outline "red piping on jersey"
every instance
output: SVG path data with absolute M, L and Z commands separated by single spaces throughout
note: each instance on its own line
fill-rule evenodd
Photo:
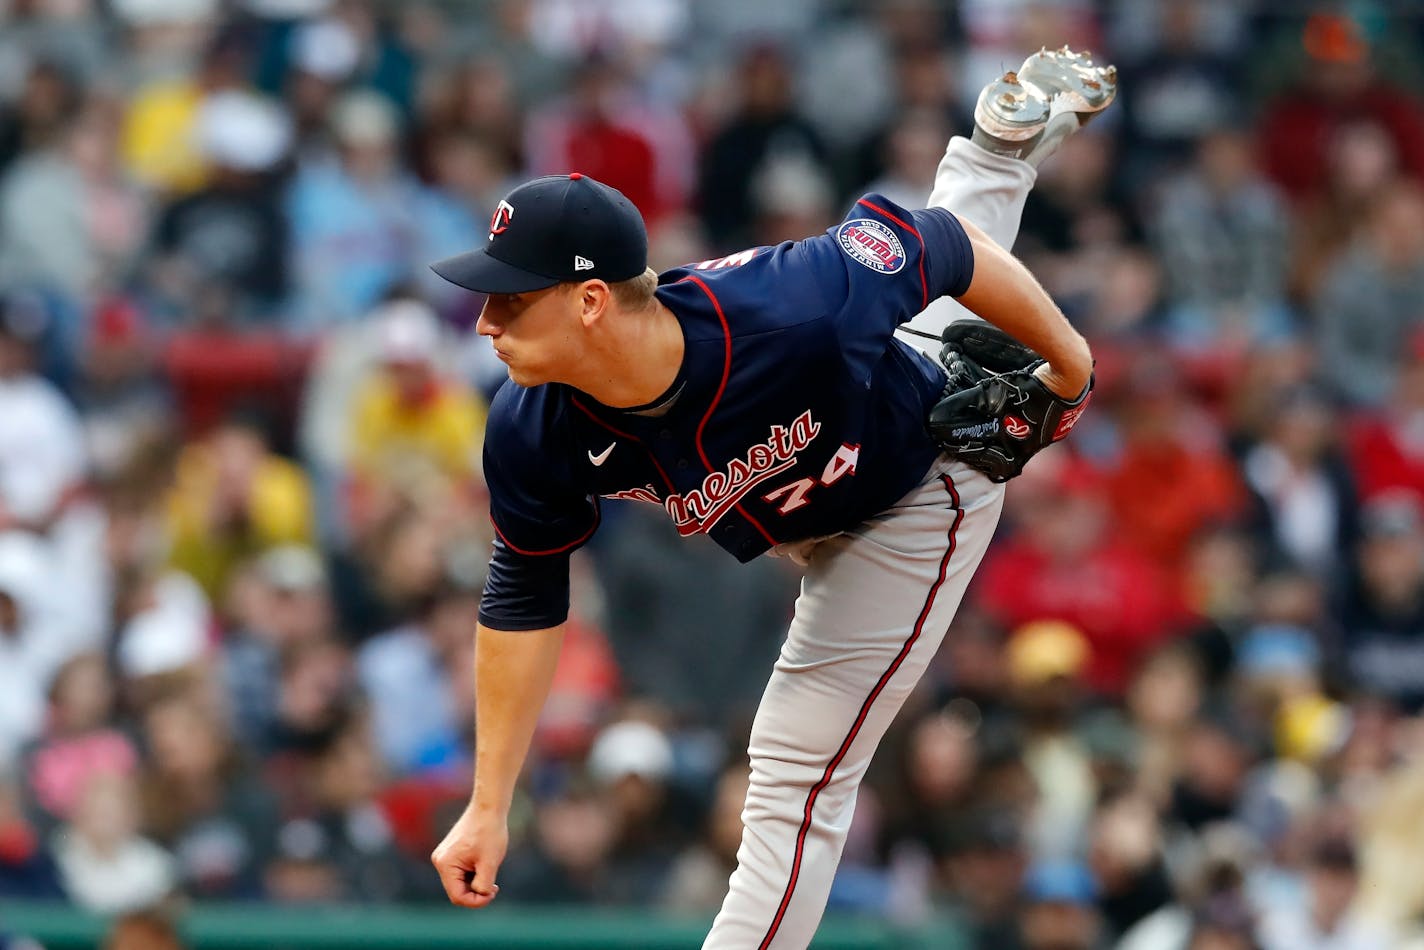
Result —
M 724 332 L 725 346 L 723 374 L 717 391 L 696 430 L 695 443 L 701 459 L 709 474 L 716 472 L 703 446 L 702 438 L 706 426 L 724 393 L 729 379 L 732 354 L 732 339 L 728 322 L 719 301 L 705 282 L 693 274 L 681 279 L 693 282 L 708 296 L 720 321 Z M 773 548 L 779 543 L 762 525 L 746 511 L 742 504 L 738 503 L 733 508 L 753 526 Z
M 919 260 L 919 273 L 922 284 L 923 301 L 921 309 L 928 306 L 929 300 L 927 281 L 924 268 L 925 248 L 923 237 L 917 229 L 887 210 L 876 205 L 862 198 L 857 203 L 864 206 L 889 219 L 910 232 L 919 240 L 922 250 Z
M 676 488 L 654 454 L 640 438 L 636 436 L 617 429 L 600 418 L 585 406 L 575 397 L 570 397 L 571 402 L 597 424 L 619 437 L 633 442 L 644 448 L 666 485 L 670 493 L 677 494 Z
M 794 857 L 788 882 L 776 914 L 759 946 L 759 950 L 766 950 L 778 931 L 796 887 L 803 858 L 805 841 L 811 826 L 814 807 L 819 794 L 830 782 L 836 769 L 853 743 L 873 704 L 905 659 L 918 640 L 937 596 L 946 579 L 949 562 L 957 547 L 956 536 L 964 515 L 959 496 L 950 476 L 942 474 L 941 478 L 952 500 L 952 506 L 956 513 L 954 521 L 949 530 L 948 548 L 940 563 L 937 579 L 930 589 L 912 632 L 867 697 L 839 749 L 826 768 L 821 778 L 810 790 L 797 836 Z
M 541 551 L 528 551 L 515 546 L 503 533 L 491 514 L 490 521 L 500 539 L 513 551 L 523 556 L 549 556 L 563 553 L 577 547 L 589 539 L 599 526 L 601 519 L 601 509 L 595 497 L 593 506 L 595 515 L 592 526 L 581 536 L 575 540 L 557 548 Z

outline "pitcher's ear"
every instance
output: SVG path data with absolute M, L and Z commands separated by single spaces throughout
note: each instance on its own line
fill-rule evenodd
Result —
M 577 293 L 581 320 L 586 327 L 590 327 L 603 317 L 611 307 L 613 295 L 610 286 L 602 279 L 591 279 L 578 285 Z

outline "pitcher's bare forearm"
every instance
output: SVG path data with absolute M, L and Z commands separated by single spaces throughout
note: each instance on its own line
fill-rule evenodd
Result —
M 556 668 L 564 632 L 564 624 L 549 628 L 529 631 L 503 631 L 477 625 L 475 656 L 476 740 L 474 787 L 470 803 L 431 856 L 449 900 L 460 907 L 481 908 L 495 899 L 499 889 L 496 880 L 508 846 L 507 818 L 513 794 Z
M 1024 265 L 972 223 L 960 220 L 974 249 L 974 273 L 968 289 L 958 299 L 963 306 L 1042 355 L 1049 365 L 1042 375 L 1049 388 L 1068 398 L 1077 396 L 1087 384 L 1092 371 L 1091 355 L 1086 341 L 1068 322 L 1055 303 Z
M 564 635 L 564 624 L 555 627 L 531 631 L 500 631 L 478 624 L 475 653 L 476 743 L 474 786 L 471 804 L 477 810 L 502 816 L 508 813 L 515 786 L 555 672 Z

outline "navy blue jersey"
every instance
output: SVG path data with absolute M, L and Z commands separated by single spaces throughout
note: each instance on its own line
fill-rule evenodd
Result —
M 686 345 L 681 370 L 656 411 L 611 408 L 564 384 L 526 388 L 507 381 L 493 400 L 486 432 L 484 464 L 497 540 L 480 620 L 496 629 L 533 629 L 561 623 L 567 613 L 567 554 L 587 541 L 598 525 L 600 498 L 630 499 L 662 506 L 682 534 L 704 533 L 744 563 L 780 543 L 839 533 L 890 506 L 918 483 L 939 452 L 924 428 L 928 411 L 941 394 L 944 373 L 933 361 L 895 339 L 892 332 L 938 296 L 963 294 L 972 277 L 973 257 L 968 239 L 954 215 L 939 209 L 908 211 L 877 195 L 863 197 L 845 220 L 822 235 L 675 269 L 661 275 L 657 295 L 680 322 Z

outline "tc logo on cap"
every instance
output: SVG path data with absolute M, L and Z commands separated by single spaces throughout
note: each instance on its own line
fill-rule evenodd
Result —
M 484 293 L 517 294 L 548 288 L 562 282 L 583 282 L 591 278 L 614 283 L 634 278 L 647 269 L 647 233 L 641 215 L 628 199 L 615 189 L 575 172 L 566 176 L 545 176 L 520 185 L 499 201 L 491 216 L 487 241 L 481 247 L 431 264 L 435 273 L 459 286 Z M 519 210 L 520 227 L 511 227 L 516 206 Z
M 497 207 L 492 216 L 490 224 L 489 235 L 491 239 L 495 236 L 503 233 L 507 230 L 512 219 L 514 208 L 505 200 L 500 200 Z

